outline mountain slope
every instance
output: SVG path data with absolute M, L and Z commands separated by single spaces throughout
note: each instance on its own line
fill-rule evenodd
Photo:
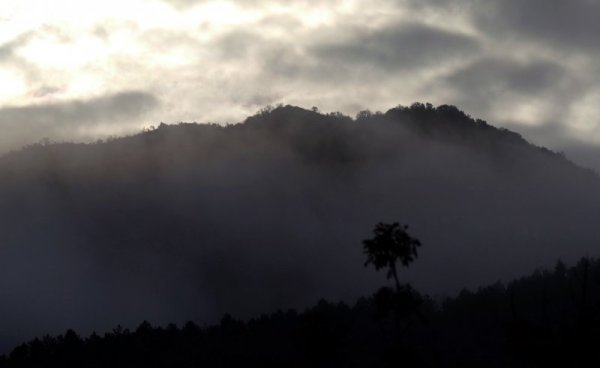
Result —
M 415 267 L 402 276 L 427 293 L 444 293 L 509 277 L 562 258 L 567 261 L 595 252 L 600 232 L 594 222 L 600 213 L 600 183 L 596 175 L 573 164 L 561 155 L 530 144 L 516 134 L 471 118 L 454 107 L 416 104 L 408 108 L 394 108 L 383 114 L 362 114 L 356 121 L 340 114 L 325 115 L 291 106 L 266 110 L 238 125 L 226 126 L 185 124 L 165 126 L 137 135 L 95 144 L 40 144 L 0 158 L 0 289 L 5 296 L 0 321 L 6 326 L 0 334 L 6 344 L 30 336 L 72 328 L 82 331 L 137 324 L 142 318 L 157 323 L 213 320 L 227 310 L 241 317 L 269 310 L 307 305 L 320 297 L 346 300 L 371 291 L 381 280 L 362 268 L 361 240 L 370 236 L 371 227 L 378 221 L 398 221 L 412 225 L 410 231 L 425 244 Z

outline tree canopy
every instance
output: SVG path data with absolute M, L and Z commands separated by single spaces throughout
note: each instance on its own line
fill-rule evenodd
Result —
M 364 253 L 368 256 L 364 266 L 371 264 L 378 270 L 388 267 L 387 279 L 394 278 L 397 290 L 401 289 L 397 273 L 396 263 L 399 261 L 403 266 L 407 267 L 418 257 L 417 248 L 421 246 L 421 242 L 407 233 L 408 225 L 403 225 L 396 222 L 390 224 L 378 223 L 373 231 L 375 238 L 363 240 L 363 245 Z

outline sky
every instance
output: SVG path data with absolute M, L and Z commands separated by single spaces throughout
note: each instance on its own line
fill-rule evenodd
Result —
M 0 3 L 0 88 L 0 153 L 43 139 L 85 141 L 134 133 L 158 123 L 195 122 L 236 123 L 267 105 L 289 104 L 352 115 L 363 109 L 383 110 L 417 101 L 455 105 L 471 115 L 520 132 L 532 142 L 565 152 L 583 165 L 600 169 L 600 148 L 600 44 L 599 1 L 589 0 L 420 0 L 303 0 L 274 1 L 266 0 L 227 1 L 189 0 L 107 0 L 100 2 L 68 0 L 5 0 Z

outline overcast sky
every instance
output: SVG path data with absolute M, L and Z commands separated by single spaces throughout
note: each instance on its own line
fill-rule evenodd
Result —
M 584 157 L 600 145 L 600 2 L 592 0 L 376 0 L 362 1 L 340 0 L 247 0 L 243 1 L 127 0 L 82 1 L 78 0 L 5 0 L 0 3 L 0 119 L 0 152 L 45 138 L 79 140 L 134 132 L 162 121 L 237 122 L 268 104 L 283 103 L 353 114 L 362 109 L 381 110 L 418 101 L 454 104 L 471 115 L 522 132 L 529 140 Z

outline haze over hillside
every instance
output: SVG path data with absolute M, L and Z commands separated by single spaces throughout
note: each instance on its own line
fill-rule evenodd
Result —
M 39 144 L 0 158 L 0 291 L 4 297 L 0 309 L 0 347 L 6 348 L 32 336 L 75 328 L 81 331 L 110 328 L 117 324 L 135 325 L 144 319 L 157 323 L 213 320 L 228 311 L 242 317 L 278 308 L 306 306 L 320 298 L 348 300 L 373 291 L 381 279 L 364 268 L 360 242 L 369 235 L 376 221 L 398 221 L 409 224 L 411 232 L 424 243 L 418 263 L 401 277 L 410 280 L 417 289 L 434 294 L 455 292 L 458 288 L 478 286 L 528 272 L 532 268 L 595 253 L 600 232 L 595 223 L 600 213 L 600 181 L 596 174 L 575 165 L 561 155 L 528 143 L 520 135 L 473 119 L 454 107 L 416 104 L 408 108 L 397 107 L 382 114 L 362 114 L 355 120 L 340 114 L 323 114 L 291 106 L 266 110 L 237 125 L 225 126 L 185 124 L 165 126 L 136 135 L 95 144 Z

